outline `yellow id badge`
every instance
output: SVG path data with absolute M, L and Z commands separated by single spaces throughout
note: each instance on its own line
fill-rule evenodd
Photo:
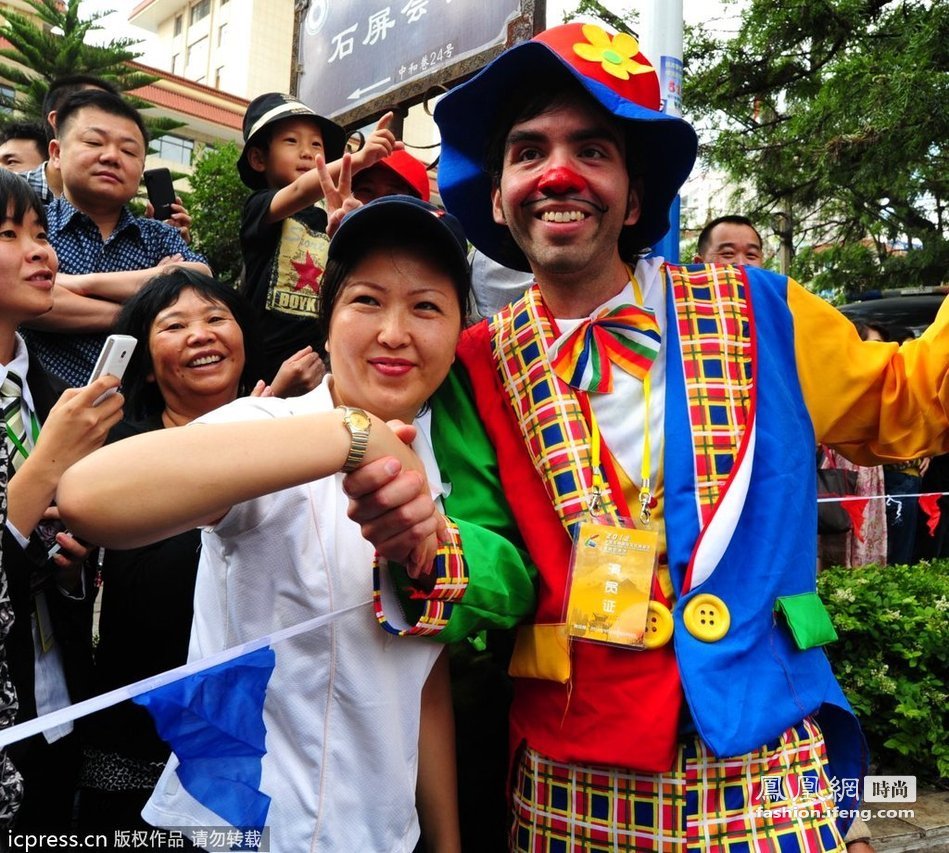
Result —
M 655 531 L 592 523 L 588 521 L 580 524 L 573 549 L 566 619 L 569 635 L 576 638 L 642 649 L 654 574 L 657 568 L 659 537 Z

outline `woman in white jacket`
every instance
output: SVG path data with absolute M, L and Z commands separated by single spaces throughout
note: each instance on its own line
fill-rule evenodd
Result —
M 128 548 L 204 524 L 189 659 L 194 660 L 324 614 L 348 610 L 328 624 L 275 645 L 276 662 L 262 707 L 267 739 L 258 791 L 271 798 L 267 817 L 271 850 L 283 853 L 311 850 L 413 851 L 420 834 L 416 798 L 428 850 L 458 850 L 451 714 L 446 662 L 438 646 L 418 639 L 396 639 L 378 629 L 368 597 L 373 550 L 347 515 L 340 474 L 383 456 L 393 456 L 437 486 L 440 482 L 428 435 L 425 402 L 448 373 L 464 317 L 469 281 L 463 234 L 455 219 L 414 198 L 387 196 L 355 210 L 344 219 L 331 244 L 323 292 L 331 375 L 311 393 L 293 399 L 245 398 L 217 410 L 184 429 L 152 432 L 106 447 L 66 473 L 58 497 L 61 514 L 75 533 L 101 545 Z M 168 827 L 220 826 L 227 823 L 193 784 L 187 791 L 173 755 L 143 815 L 152 824 Z M 410 448 L 385 424 L 392 419 L 415 425 L 416 437 Z

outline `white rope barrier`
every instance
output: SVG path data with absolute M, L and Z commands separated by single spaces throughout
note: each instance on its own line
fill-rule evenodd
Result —
M 0 731 L 0 749 L 52 727 L 68 723 L 131 698 L 202 672 L 251 652 L 274 645 L 303 633 L 328 625 L 343 616 L 371 605 L 369 599 L 361 603 L 310 619 L 298 624 L 235 646 L 209 656 L 60 709 Z
M 942 492 L 930 492 L 920 493 L 872 495 L 863 496 L 859 495 L 833 496 L 817 497 L 817 503 L 836 502 L 842 502 L 856 500 L 882 500 L 906 498 L 918 498 L 932 496 L 948 496 L 949 492 L 944 491 Z
M 68 706 L 0 731 L 0 749 L 53 727 L 68 723 L 155 689 L 205 671 L 246 654 L 329 624 L 341 617 L 372 603 L 370 599 L 365 602 L 325 614 L 212 655 Z M 829 496 L 817 498 L 818 503 L 841 502 L 857 500 L 881 500 L 905 498 L 918 498 L 931 495 L 946 496 L 946 491 L 894 495 L 844 496 Z

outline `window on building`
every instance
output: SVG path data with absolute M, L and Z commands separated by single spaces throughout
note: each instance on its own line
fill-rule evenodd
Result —
M 192 25 L 208 16 L 210 12 L 210 0 L 198 0 L 200 1 L 191 6 L 189 21 L 191 25 Z
M 220 66 L 216 68 L 215 74 L 214 87 L 218 89 L 222 88 L 222 82 L 224 75 L 225 70 L 224 66 Z
M 199 80 L 207 76 L 208 52 L 208 37 L 206 36 L 192 43 L 188 49 L 185 76 L 191 79 L 201 81 Z
M 153 142 L 153 147 L 157 155 L 163 159 L 184 165 L 191 165 L 194 151 L 194 141 L 192 140 L 169 134 L 161 137 Z
M 8 114 L 12 113 L 15 99 L 15 89 L 9 85 L 0 84 L 0 113 L 4 114 Z
M 173 35 L 177 36 L 181 34 L 183 26 L 183 15 L 177 15 L 174 20 Z
M 219 26 L 218 31 L 217 43 L 217 47 L 223 47 L 228 33 L 228 26 L 226 23 Z
M 181 70 L 180 65 L 180 54 L 174 54 L 172 57 L 170 70 L 172 74 L 180 74 Z

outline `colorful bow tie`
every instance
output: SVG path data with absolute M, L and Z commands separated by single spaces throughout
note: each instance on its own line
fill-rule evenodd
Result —
M 572 387 L 583 391 L 610 392 L 613 387 L 611 362 L 643 381 L 660 349 L 660 335 L 653 311 L 630 304 L 622 304 L 611 310 L 603 310 L 598 316 L 584 321 L 572 331 L 561 335 L 549 349 L 549 358 L 553 371 Z

